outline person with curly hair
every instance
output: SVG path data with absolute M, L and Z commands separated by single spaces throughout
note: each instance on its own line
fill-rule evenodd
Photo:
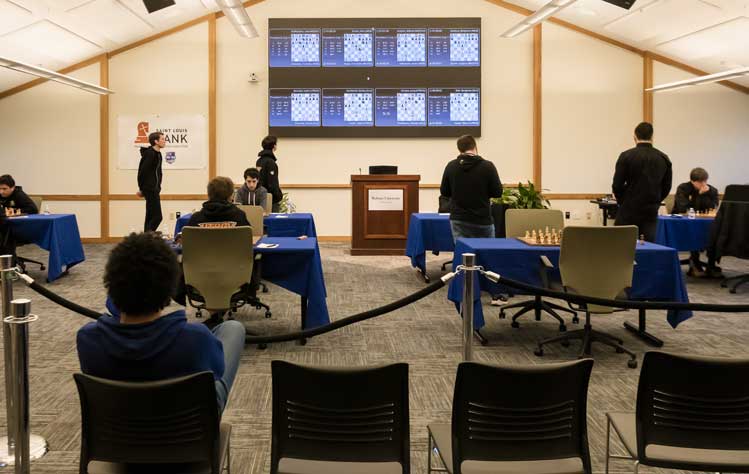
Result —
M 179 268 L 175 253 L 160 237 L 152 233 L 132 233 L 112 250 L 105 268 L 104 282 L 114 315 L 104 314 L 95 322 L 88 323 L 77 332 L 77 347 L 81 369 L 84 373 L 108 379 L 127 381 L 150 381 L 167 379 L 205 371 L 214 372 L 217 400 L 220 410 L 224 409 L 237 371 L 240 357 L 244 348 L 245 328 L 241 323 L 231 320 L 217 325 L 212 330 L 201 324 L 188 324 L 184 309 L 162 315 L 162 310 L 167 307 L 177 287 Z

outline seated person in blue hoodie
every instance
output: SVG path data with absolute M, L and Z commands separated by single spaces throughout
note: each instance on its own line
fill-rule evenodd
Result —
M 184 309 L 162 315 L 162 310 L 167 306 L 177 287 L 179 268 L 174 251 L 158 236 L 152 233 L 136 234 L 132 233 L 113 249 L 106 265 L 104 280 L 109 298 L 120 315 L 103 314 L 96 322 L 88 323 L 77 332 L 77 346 L 81 370 L 87 374 L 107 379 L 127 381 L 149 381 L 169 379 L 203 371 L 212 371 L 214 375 L 217 400 L 220 410 L 224 409 L 236 374 L 245 339 L 245 327 L 234 319 L 222 323 L 209 330 L 204 324 L 188 324 Z

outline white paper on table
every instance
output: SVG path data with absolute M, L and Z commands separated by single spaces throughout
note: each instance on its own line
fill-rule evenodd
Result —
M 266 249 L 275 248 L 279 247 L 279 244 L 277 243 L 260 243 L 255 247 L 259 248 L 263 248 Z

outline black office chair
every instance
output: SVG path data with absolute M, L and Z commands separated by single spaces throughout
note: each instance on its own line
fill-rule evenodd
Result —
M 588 474 L 592 473 L 588 442 L 586 413 L 588 385 L 593 363 L 592 359 L 553 364 L 521 366 L 495 366 L 465 361 L 459 365 L 456 379 L 451 424 L 429 424 L 428 473 L 446 471 L 452 474 L 479 472 L 567 474 L 578 473 Z M 444 469 L 434 467 L 431 458 L 435 447 Z
M 16 264 L 22 273 L 27 273 L 26 266 L 28 264 L 34 264 L 39 266 L 41 271 L 47 270 L 45 264 L 39 261 L 29 258 L 18 255 L 16 255 Z M 40 211 L 42 207 L 43 198 L 40 196 L 29 196 L 37 207 L 37 211 Z M 16 246 L 20 247 L 29 243 L 27 242 L 16 242 Z
M 350 473 L 387 474 L 408 474 L 410 470 L 409 405 L 408 392 L 408 364 L 401 363 L 373 368 L 316 368 L 297 365 L 276 359 L 272 364 L 273 406 L 270 474 L 346 474 Z
M 230 443 L 231 425 L 221 422 L 213 374 L 208 371 L 173 379 L 150 382 L 126 382 L 103 379 L 79 373 L 74 375 L 80 398 L 82 434 L 79 472 L 83 474 L 136 473 L 141 474 L 160 473 L 220 474 L 223 468 L 230 473 Z
M 725 191 L 723 200 L 716 216 L 711 239 L 711 248 L 708 253 L 709 257 L 733 256 L 745 259 L 749 258 L 749 243 L 746 238 L 749 231 L 749 185 L 728 185 Z M 749 273 L 724 278 L 721 283 L 722 288 L 729 287 L 730 293 L 736 293 L 738 287 L 749 282 Z
M 607 413 L 606 473 L 608 473 L 610 459 L 624 459 L 633 461 L 633 472 L 637 474 L 640 465 L 689 471 L 749 472 L 749 359 L 734 359 L 670 354 L 661 352 L 647 352 L 644 357 L 637 395 L 636 413 Z M 610 448 L 611 427 L 623 446 L 627 455 L 612 455 Z

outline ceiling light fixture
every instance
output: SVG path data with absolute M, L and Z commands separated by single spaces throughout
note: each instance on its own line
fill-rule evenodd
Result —
M 255 38 L 259 36 L 241 0 L 218 0 L 217 3 L 225 15 L 231 22 L 239 34 L 244 37 L 251 38 Z
M 575 2 L 577 0 L 552 0 L 546 4 L 533 14 L 525 18 L 519 23 L 511 28 L 501 35 L 503 37 L 510 38 L 514 37 L 540 23 Z
M 686 87 L 723 81 L 749 75 L 749 67 L 743 67 L 718 73 L 701 76 L 690 79 L 659 85 L 644 90 L 651 92 L 656 92 L 669 90 L 673 90 Z
M 71 76 L 62 74 L 43 68 L 35 66 L 8 58 L 0 56 L 0 66 L 5 67 L 9 69 L 28 74 L 70 86 L 78 88 L 84 91 L 101 95 L 113 94 L 113 91 L 103 87 L 77 79 Z

